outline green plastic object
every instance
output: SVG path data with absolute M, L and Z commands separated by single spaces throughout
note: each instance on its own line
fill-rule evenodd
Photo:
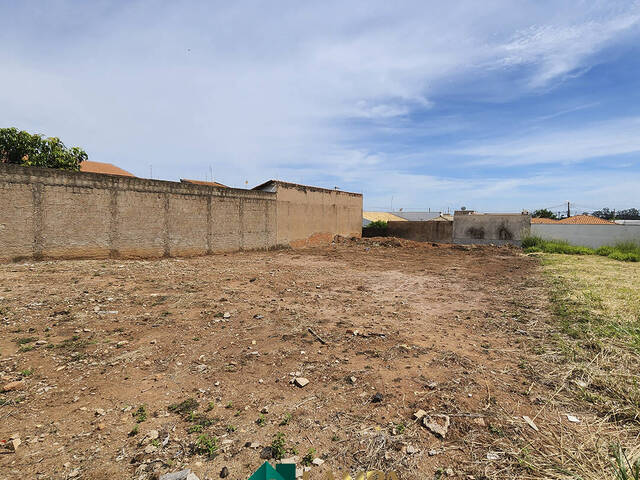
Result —
M 260 466 L 248 480 L 295 480 L 295 464 L 294 467 L 294 475 L 293 479 L 288 478 L 284 478 L 277 470 L 273 468 L 271 464 L 265 461 L 262 466 Z
M 296 480 L 296 465 L 293 463 L 281 463 L 276 465 L 276 471 L 281 475 L 284 480 Z

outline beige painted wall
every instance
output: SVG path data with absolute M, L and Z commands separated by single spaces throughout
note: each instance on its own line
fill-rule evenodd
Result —
M 352 193 L 274 181 L 277 198 L 277 244 L 282 245 L 288 245 L 296 248 L 310 245 L 325 244 L 330 243 L 335 235 L 354 237 L 361 237 L 362 215 L 362 194 Z
M 82 258 L 183 256 L 244 249 L 270 248 L 276 246 L 276 195 L 270 192 L 219 188 L 190 184 L 86 173 L 22 167 L 0 163 L 0 261 L 24 258 Z

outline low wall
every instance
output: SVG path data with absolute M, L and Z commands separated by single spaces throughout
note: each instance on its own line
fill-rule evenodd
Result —
M 617 243 L 630 241 L 640 243 L 640 225 L 590 225 L 568 224 L 531 224 L 531 234 L 549 240 L 564 240 L 570 243 L 570 244 L 595 248 L 606 245 L 614 246 Z
M 453 223 L 453 243 L 460 244 L 491 244 L 500 245 L 509 244 L 520 245 L 522 239 L 529 234 L 531 223 L 531 216 L 527 214 L 459 214 L 456 212 Z
M 268 248 L 276 245 L 276 195 L 269 192 L 212 187 L 190 184 L 127 177 L 16 166 L 0 163 L 0 260 L 27 258 L 150 257 L 195 255 L 234 250 Z
M 255 188 L 265 191 L 271 191 L 276 193 L 277 203 L 277 244 L 282 245 L 288 245 L 294 248 L 329 243 L 337 235 L 352 237 L 360 237 L 362 230 L 362 195 L 360 194 L 296 184 L 273 180 Z
M 391 221 L 387 223 L 387 236 L 401 238 L 421 242 L 452 243 L 453 226 L 453 222 L 447 221 Z

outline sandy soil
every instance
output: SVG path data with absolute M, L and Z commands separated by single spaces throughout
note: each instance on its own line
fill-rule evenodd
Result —
M 522 419 L 540 411 L 538 394 L 549 395 L 549 387 L 530 384 L 521 371 L 522 316 L 544 315 L 536 261 L 511 248 L 434 246 L 403 241 L 370 239 L 357 241 L 343 240 L 331 246 L 297 251 L 249 252 L 196 258 L 153 261 L 66 261 L 0 265 L 0 386 L 19 381 L 14 390 L 0 394 L 0 442 L 18 436 L 22 442 L 14 453 L 7 449 L 0 456 L 0 478 L 149 478 L 188 466 L 201 478 L 218 478 L 222 467 L 228 467 L 230 479 L 245 479 L 264 461 L 261 456 L 277 432 L 285 434 L 286 457 L 297 456 L 299 466 L 311 447 L 324 464 L 311 467 L 311 478 L 323 478 L 328 470 L 341 475 L 366 469 L 396 470 L 399 478 L 482 478 L 499 470 L 504 456 L 490 451 L 501 438 L 536 434 Z M 418 410 L 449 416 L 450 425 L 443 440 L 411 417 Z M 197 438 L 204 434 L 217 438 L 217 454 L 213 459 L 197 452 Z M 198 401 L 198 411 L 189 417 L 169 410 L 169 406 L 190 398 Z M 291 383 L 296 376 L 310 381 L 303 389 Z M 133 416 L 143 404 L 148 415 L 143 415 Z M 147 438 L 154 429 L 158 439 Z

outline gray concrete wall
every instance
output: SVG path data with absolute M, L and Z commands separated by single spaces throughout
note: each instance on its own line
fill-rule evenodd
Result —
M 423 242 L 448 243 L 452 243 L 453 222 L 445 221 L 392 221 L 387 223 L 388 226 L 386 235 L 388 236 Z
M 509 244 L 520 245 L 522 239 L 529 234 L 531 223 L 531 216 L 527 214 L 461 214 L 457 213 L 454 215 L 453 230 L 453 243 L 460 244 L 493 244 L 498 245 Z
M 588 225 L 566 224 L 533 224 L 531 227 L 531 234 L 549 240 L 564 240 L 574 245 L 596 248 L 606 245 L 614 246 L 616 243 L 629 241 L 640 243 L 640 225 Z
M 271 192 L 222 188 L 128 177 L 15 166 L 0 163 L 0 260 L 13 260 L 23 258 L 87 258 L 184 256 L 236 250 L 268 248 L 276 245 L 276 194 Z

